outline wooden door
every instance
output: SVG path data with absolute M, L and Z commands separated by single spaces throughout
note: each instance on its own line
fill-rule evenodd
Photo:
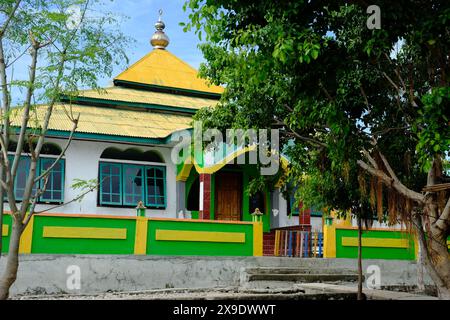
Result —
M 215 212 L 215 220 L 234 221 L 241 221 L 242 209 L 242 174 L 239 173 L 223 172 L 216 174 L 215 180 L 216 197 Z

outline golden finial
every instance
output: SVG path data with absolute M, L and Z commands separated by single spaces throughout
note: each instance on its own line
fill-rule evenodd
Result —
M 169 45 L 170 41 L 168 37 L 164 32 L 165 26 L 164 22 L 162 20 L 163 11 L 161 8 L 159 11 L 159 18 L 155 25 L 156 31 L 154 35 L 152 36 L 151 41 L 150 40 L 152 46 L 156 49 L 160 49 L 165 50 L 165 48 Z

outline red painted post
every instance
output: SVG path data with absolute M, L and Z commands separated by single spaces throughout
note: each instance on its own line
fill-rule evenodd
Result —
M 210 220 L 211 216 L 211 197 L 213 196 L 211 193 L 211 175 L 209 174 L 200 174 L 200 186 L 201 184 L 200 193 L 200 202 L 201 200 L 200 206 L 199 219 L 202 220 Z

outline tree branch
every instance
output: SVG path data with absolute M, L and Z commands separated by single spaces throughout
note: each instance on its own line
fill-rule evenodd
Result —
M 330 101 L 330 102 L 334 102 L 334 98 L 331 96 L 327 89 L 326 89 L 321 81 L 319 81 L 319 86 L 326 96 Z
M 100 184 L 101 183 L 98 183 L 94 186 L 93 186 L 81 194 L 77 197 L 66 203 L 61 204 L 56 206 L 54 206 L 48 209 L 37 212 L 32 213 L 34 214 L 39 214 L 53 210 L 67 205 L 80 200 L 81 199 L 89 193 L 90 193 L 97 189 Z
M 28 126 L 29 116 L 31 105 L 31 101 L 34 90 L 34 85 L 36 77 L 36 73 L 38 53 L 38 49 L 33 43 L 32 49 L 32 61 L 30 69 L 30 77 L 29 82 L 26 99 L 25 101 L 20 132 L 18 140 L 14 159 L 9 179 L 14 180 L 16 176 L 22 152 L 25 139 L 26 131 Z M 32 43 L 35 41 L 30 33 L 30 36 Z
M 382 171 L 383 170 L 376 169 L 370 166 L 363 161 L 358 159 L 358 165 L 364 170 L 372 175 L 377 177 L 382 180 L 385 184 L 393 187 L 398 192 L 411 199 L 419 203 L 424 204 L 425 198 L 422 194 L 409 189 L 405 186 L 397 179 L 392 178 Z
M 379 168 L 377 163 L 376 162 L 367 150 L 363 150 L 363 153 L 364 155 L 368 160 L 373 167 L 374 168 L 378 170 Z
M 444 209 L 441 214 L 439 218 L 435 223 L 435 225 L 438 229 L 442 230 L 446 230 L 450 222 L 450 198 L 449 198 Z
M 399 181 L 399 180 L 393 170 L 389 163 L 383 154 L 382 154 L 379 150 L 378 153 L 384 164 L 390 176 L 395 180 Z
M 77 117 L 77 118 L 72 120 L 74 124 L 70 134 L 70 135 L 65 146 L 60 154 L 49 168 L 38 176 L 35 180 L 34 182 L 36 183 L 43 178 L 49 174 L 58 163 L 65 155 L 65 153 L 70 145 L 73 139 L 74 134 L 78 126 L 80 115 L 79 113 Z
M 5 23 L 0 30 L 0 39 L 2 39 L 5 34 L 8 27 L 10 23 L 14 17 L 19 6 L 22 1 L 23 0 L 17 0 L 13 8 L 13 9 L 5 22 Z

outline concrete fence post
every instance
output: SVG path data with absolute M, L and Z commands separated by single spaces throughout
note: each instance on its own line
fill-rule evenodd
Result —
M 263 223 L 261 222 L 253 222 L 253 256 L 263 256 Z
M 23 232 L 20 240 L 19 251 L 20 254 L 30 254 L 32 250 L 33 231 L 34 223 L 34 216 L 32 216 L 28 224 Z
M 324 225 L 323 230 L 324 228 L 323 237 L 323 254 L 324 258 L 336 258 L 336 228 L 331 222 L 330 226 L 328 223 Z

